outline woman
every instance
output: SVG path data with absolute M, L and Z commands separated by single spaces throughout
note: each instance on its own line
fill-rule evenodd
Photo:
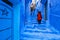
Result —
M 41 24 L 42 16 L 40 10 L 37 15 L 37 18 L 38 24 Z

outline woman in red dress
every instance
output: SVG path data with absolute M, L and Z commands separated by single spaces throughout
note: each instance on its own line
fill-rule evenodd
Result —
M 41 24 L 42 16 L 40 10 L 37 15 L 37 18 L 38 24 Z

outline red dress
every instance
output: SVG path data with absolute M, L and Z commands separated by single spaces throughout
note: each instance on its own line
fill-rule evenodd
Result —
M 37 20 L 40 21 L 42 20 L 42 16 L 40 11 L 37 15 Z

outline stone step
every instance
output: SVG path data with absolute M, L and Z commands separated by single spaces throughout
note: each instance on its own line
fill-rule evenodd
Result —
M 54 40 L 59 40 L 60 39 L 60 35 L 59 34 L 50 34 L 50 33 L 25 33 L 25 34 L 21 34 L 21 39 L 27 39 L 27 40 L 30 39 L 31 40 L 31 39 L 36 39 L 37 40 L 41 39 L 41 40 L 53 40 L 54 39 Z M 30 38 L 31 38 L 31 39 Z
M 47 26 L 44 24 L 29 24 L 24 26 L 27 28 L 45 28 Z

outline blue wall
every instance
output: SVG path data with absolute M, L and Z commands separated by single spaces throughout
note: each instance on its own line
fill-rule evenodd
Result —
M 56 29 L 60 31 L 60 1 L 56 0 L 51 0 L 50 9 L 50 24 Z

